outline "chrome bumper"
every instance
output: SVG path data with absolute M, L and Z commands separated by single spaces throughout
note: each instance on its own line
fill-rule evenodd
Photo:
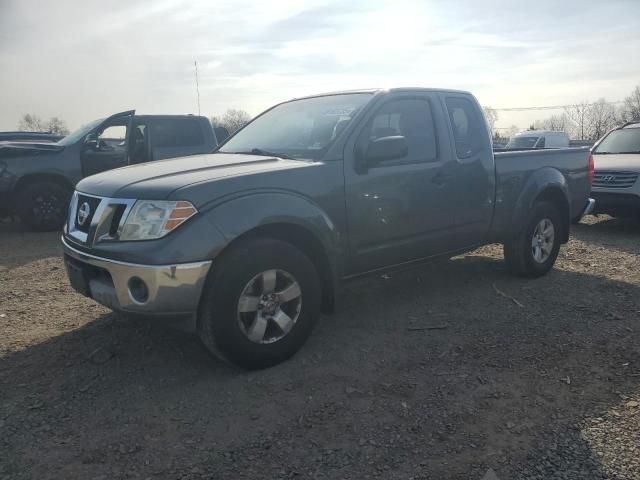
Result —
M 581 217 L 583 217 L 592 213 L 595 207 L 595 199 L 591 198 L 589 198 L 586 206 L 584 210 L 581 215 Z
M 117 261 L 94 256 L 75 249 L 62 238 L 67 272 L 72 285 L 77 291 L 114 310 L 148 314 L 183 314 L 196 312 L 206 277 L 212 261 L 183 264 L 161 265 L 142 265 Z

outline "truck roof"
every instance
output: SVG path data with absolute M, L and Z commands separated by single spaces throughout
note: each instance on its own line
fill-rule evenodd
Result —
M 207 118 L 201 115 L 187 114 L 161 114 L 157 115 L 151 114 L 140 114 L 142 115 L 135 114 L 135 118 L 151 118 L 156 119 L 160 118 L 163 119 L 182 118 L 186 117 L 199 118 Z
M 471 95 L 469 91 L 451 89 L 419 87 L 395 87 L 393 88 L 379 88 L 359 89 L 335 91 L 327 92 L 292 98 L 291 100 L 297 100 L 307 98 L 311 98 L 324 96 L 348 94 L 367 93 L 375 94 L 389 92 L 430 92 L 449 93 Z

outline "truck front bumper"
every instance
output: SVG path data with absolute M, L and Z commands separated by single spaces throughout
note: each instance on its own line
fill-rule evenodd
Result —
M 111 260 L 81 252 L 73 247 L 62 237 L 65 264 L 71 285 L 75 290 L 116 311 L 155 315 L 174 315 L 196 313 L 207 274 L 211 265 L 211 261 L 165 265 L 143 265 Z

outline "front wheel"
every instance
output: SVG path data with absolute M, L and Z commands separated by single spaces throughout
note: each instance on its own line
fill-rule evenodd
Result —
M 244 241 L 227 252 L 213 267 L 203 293 L 198 322 L 198 333 L 203 344 L 215 355 L 241 367 L 251 369 L 265 368 L 286 360 L 299 350 L 309 336 L 319 316 L 321 299 L 321 287 L 317 272 L 311 260 L 295 246 L 278 240 L 257 238 Z
M 538 277 L 544 275 L 553 267 L 559 252 L 563 227 L 558 209 L 552 204 L 548 202 L 537 202 L 533 207 L 525 227 L 504 244 L 504 256 L 509 269 L 516 275 L 528 277 Z

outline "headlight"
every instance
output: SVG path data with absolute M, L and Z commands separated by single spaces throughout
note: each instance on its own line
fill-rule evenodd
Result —
M 147 240 L 160 238 L 174 230 L 191 217 L 197 213 L 196 209 L 189 201 L 164 201 L 138 200 L 133 206 L 126 219 L 119 237 L 120 240 Z

